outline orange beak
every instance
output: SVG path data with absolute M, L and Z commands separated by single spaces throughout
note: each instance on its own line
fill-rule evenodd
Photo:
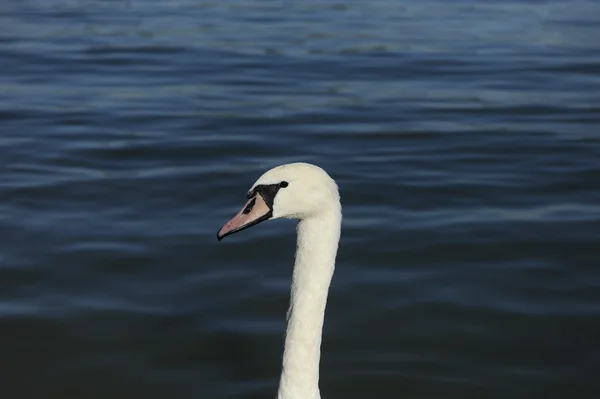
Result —
M 255 196 L 249 199 L 241 210 L 218 231 L 217 238 L 220 241 L 225 237 L 255 225 L 272 217 L 272 210 L 259 193 L 256 193 Z

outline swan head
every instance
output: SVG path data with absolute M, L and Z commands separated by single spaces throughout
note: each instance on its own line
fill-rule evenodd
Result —
M 239 212 L 218 231 L 217 236 L 218 240 L 267 220 L 271 219 L 284 218 L 298 219 L 302 220 L 317 217 L 326 211 L 340 211 L 341 208 L 337 184 L 324 170 L 317 166 L 305 163 L 292 163 L 278 166 L 264 173 L 252 186 L 247 194 L 247 201 Z

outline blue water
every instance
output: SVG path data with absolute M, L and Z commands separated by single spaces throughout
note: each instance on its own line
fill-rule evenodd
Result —
M 273 220 L 217 243 L 216 232 L 244 202 L 246 190 L 267 169 L 286 162 L 305 161 L 323 166 L 340 184 L 344 215 L 341 245 L 327 312 L 321 362 L 322 398 L 600 398 L 600 102 L 600 3 L 593 1 L 370 1 L 359 2 L 26 0 L 0 3 L 0 398 L 274 398 L 278 382 L 295 241 L 294 222 Z

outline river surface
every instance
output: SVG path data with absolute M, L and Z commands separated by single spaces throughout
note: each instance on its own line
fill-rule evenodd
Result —
M 600 2 L 590 1 L 221 1 L 173 0 L 169 1 L 5 0 L 0 5 L 0 391 L 2 399 L 124 398 L 274 399 L 278 383 L 295 243 L 294 221 L 270 221 L 217 243 L 216 232 L 244 203 L 246 191 L 265 170 L 285 162 L 304 161 L 323 166 L 340 185 L 344 216 L 340 250 L 329 299 L 323 340 L 320 383 L 323 399 L 600 398 Z

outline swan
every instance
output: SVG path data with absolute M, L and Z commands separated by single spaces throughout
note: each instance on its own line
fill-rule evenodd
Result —
M 217 232 L 218 240 L 270 219 L 285 218 L 298 219 L 296 256 L 293 272 L 282 366 L 277 399 L 320 399 L 319 382 L 320 349 L 326 304 L 330 284 L 334 271 L 341 229 L 342 213 L 337 183 L 321 168 L 307 163 L 292 163 L 278 166 L 264 173 L 253 185 L 247 193 L 248 200 L 239 212 Z

